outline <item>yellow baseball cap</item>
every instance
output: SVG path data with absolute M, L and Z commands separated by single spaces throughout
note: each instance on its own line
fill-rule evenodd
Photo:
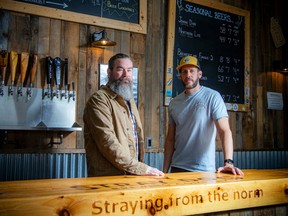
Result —
M 199 69 L 200 69 L 200 65 L 198 59 L 196 57 L 190 56 L 186 56 L 184 57 L 180 60 L 180 61 L 179 65 L 175 68 L 178 70 L 180 70 L 183 66 L 188 65 L 192 65 L 198 68 Z

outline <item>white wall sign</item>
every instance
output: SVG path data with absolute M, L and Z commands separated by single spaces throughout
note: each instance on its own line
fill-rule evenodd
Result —
M 282 93 L 272 92 L 267 92 L 267 97 L 268 109 L 279 110 L 283 110 L 283 100 Z

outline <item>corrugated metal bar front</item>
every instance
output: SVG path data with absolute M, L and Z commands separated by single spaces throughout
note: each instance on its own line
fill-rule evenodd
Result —
M 161 170 L 163 170 L 164 160 L 164 153 L 162 152 L 147 152 L 149 153 L 145 153 L 145 163 L 153 167 L 155 167 Z
M 0 181 L 15 180 L 37 179 L 58 178 L 78 178 L 87 177 L 87 167 L 85 154 L 81 153 L 60 153 L 56 154 L 40 153 L 35 153 L 31 154 L 0 154 Z M 288 151 L 235 151 L 234 156 L 235 166 L 236 166 L 242 169 L 273 169 L 288 168 Z M 164 156 L 164 152 L 150 152 L 145 154 L 145 162 L 151 166 L 155 167 L 161 170 L 163 169 Z M 216 152 L 216 167 L 222 166 L 224 161 L 222 152 Z
M 38 153 L 40 154 L 33 153 L 35 154 L 0 154 L 0 181 L 13 180 L 39 179 L 56 178 L 73 178 L 86 177 L 87 175 L 86 158 L 85 154 L 77 153 L 46 154 Z
M 284 168 L 288 168 L 288 151 L 284 151 L 279 150 L 281 151 L 238 151 L 234 152 L 234 156 L 235 166 L 236 166 L 242 169 L 269 169 Z M 223 153 L 221 152 L 217 152 L 215 157 L 219 159 L 217 160 L 221 162 L 223 161 Z M 217 166 L 222 165 L 221 163 L 218 163 Z

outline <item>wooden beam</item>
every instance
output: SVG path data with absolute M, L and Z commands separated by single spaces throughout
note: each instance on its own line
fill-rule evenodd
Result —
M 59 9 L 47 7 L 40 5 L 32 4 L 28 3 L 33 1 L 22 2 L 10 0 L 5 1 L 1 1 L 0 9 L 10 10 L 12 11 L 30 14 L 57 19 L 69 21 L 86 24 L 104 27 L 109 28 L 122 30 L 146 34 L 147 30 L 147 0 L 139 0 L 139 24 L 128 22 L 121 21 L 97 16 L 88 15 L 86 14 L 69 11 L 63 9 Z
M 240 209 L 288 203 L 288 169 L 283 170 L 245 170 L 245 176 L 235 176 L 231 174 L 203 173 L 181 173 L 167 174 L 163 177 L 133 176 L 134 175 L 89 178 L 32 180 L 4 182 L 0 182 L 0 215 L 101 215 L 187 215 Z

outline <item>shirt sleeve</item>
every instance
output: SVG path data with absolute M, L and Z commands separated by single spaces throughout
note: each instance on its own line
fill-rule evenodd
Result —
M 213 108 L 212 111 L 212 117 L 215 121 L 216 120 L 220 119 L 224 117 L 228 117 L 228 114 L 226 106 L 223 99 L 220 94 L 219 92 L 215 91 L 214 92 L 212 99 Z

